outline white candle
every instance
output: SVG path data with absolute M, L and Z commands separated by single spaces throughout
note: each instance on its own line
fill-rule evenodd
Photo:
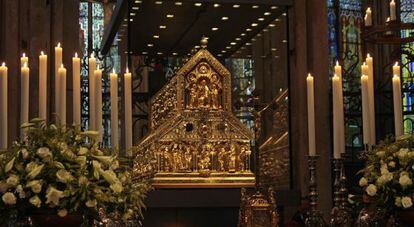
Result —
M 23 65 L 26 64 L 28 66 L 29 65 L 28 58 L 25 53 L 23 53 L 21 59 L 20 57 L 21 67 L 25 66 Z
M 372 26 L 372 12 L 370 7 L 369 6 L 366 10 L 365 16 L 364 18 L 365 26 Z
M 364 73 L 361 77 L 361 84 L 362 104 L 362 111 L 363 131 L 363 138 L 365 146 L 370 144 L 370 140 L 369 113 L 368 93 L 368 76 L 365 74 Z
M 113 70 L 113 71 L 110 75 L 110 88 L 111 108 L 111 143 L 113 148 L 117 148 L 119 147 L 118 136 L 119 138 L 118 127 L 119 127 L 118 122 L 118 76 L 115 72 L 115 70 Z
M 396 4 L 394 0 L 391 0 L 390 5 L 390 19 L 391 21 L 395 21 L 396 19 Z
M 130 150 L 132 146 L 132 132 L 133 134 L 132 127 L 132 76 L 127 67 L 125 75 L 124 76 L 124 86 L 125 106 L 125 138 L 126 156 L 129 156 L 128 157 L 132 156 L 131 150 Z
M 399 137 L 399 136 L 403 135 L 403 125 L 402 104 L 401 87 L 400 74 L 400 68 L 397 61 L 393 67 L 394 75 L 392 79 L 393 89 L 393 99 L 394 107 L 395 133 L 395 137 Z
M 75 55 L 72 59 L 73 79 L 73 124 L 78 126 L 81 125 L 81 91 L 80 87 L 81 83 L 80 72 L 80 58 L 79 58 L 77 53 L 75 53 Z
M 308 120 L 308 137 L 309 151 L 308 151 L 310 156 L 314 156 L 316 155 L 316 151 L 315 130 L 315 120 L 314 99 L 314 79 L 311 74 L 308 74 L 307 79 L 307 100 Z
M 60 91 L 58 90 L 60 82 L 57 80 L 59 79 L 58 72 L 62 64 L 62 56 L 63 50 L 60 43 L 59 42 L 55 48 L 55 110 L 57 114 L 60 108 L 59 104 L 60 105 L 58 97 L 60 97 L 59 95 Z M 62 116 L 57 116 L 60 117 Z
M 97 130 L 96 123 L 96 118 L 95 103 L 96 97 L 94 75 L 94 73 L 96 69 L 96 60 L 93 53 L 92 53 L 90 58 L 89 59 L 89 130 Z
M 5 63 L 1 63 L 3 64 L 0 67 L 0 88 L 1 86 L 0 95 L 0 149 L 6 149 L 8 144 L 8 109 L 7 104 L 8 106 L 8 99 L 7 101 L 8 95 L 8 82 L 7 84 L 8 78 L 8 68 L 7 68 Z
M 20 86 L 21 92 L 21 105 L 20 122 L 21 124 L 26 123 L 29 121 L 29 70 L 30 72 L 28 65 L 27 67 L 27 63 L 25 63 L 21 69 L 21 88 Z M 21 130 L 21 136 L 23 136 L 23 130 Z
M 363 130 L 363 138 L 364 144 L 369 146 L 371 145 L 370 138 L 371 138 L 370 133 L 370 129 L 369 110 L 369 106 L 368 89 L 369 91 L 368 84 L 369 84 L 368 77 L 368 67 L 365 62 L 364 62 L 362 66 L 361 67 L 362 76 L 361 77 L 361 84 L 362 104 L 362 110 Z
M 340 99 L 342 98 L 341 95 L 341 90 L 342 90 L 340 82 L 341 78 L 335 74 L 332 78 L 332 88 L 333 98 L 332 96 L 333 104 L 333 123 L 334 131 L 333 135 L 334 139 L 333 138 L 334 144 L 334 158 L 337 159 L 341 158 L 341 153 L 343 150 L 341 147 L 341 137 L 343 137 L 341 130 L 341 124 L 343 121 L 343 119 L 341 119 L 341 111 L 343 111 L 343 106 L 340 105 L 341 103 Z
M 99 64 L 97 68 L 95 71 L 94 79 L 95 87 L 94 89 L 96 93 L 95 102 L 95 125 L 96 129 L 99 133 L 99 140 L 101 143 L 103 139 L 103 135 L 102 116 L 102 70 L 99 69 Z
M 58 77 L 59 85 L 57 91 L 59 91 L 60 95 L 58 96 L 59 100 L 59 105 L 58 116 L 60 120 L 60 124 L 63 126 L 66 125 L 66 83 L 67 77 L 66 75 L 67 71 L 62 64 L 58 71 Z
M 366 61 L 368 68 L 368 89 L 369 109 L 370 129 L 370 138 L 371 146 L 375 145 L 376 143 L 376 134 L 375 127 L 376 129 L 375 120 L 376 116 L 375 115 L 375 102 L 374 81 L 374 72 L 373 63 L 373 59 L 368 53 L 366 60 Z
M 340 135 L 338 139 L 339 139 L 340 152 L 341 154 L 345 153 L 345 127 L 344 116 L 343 105 L 344 107 L 343 99 L 343 95 L 342 76 L 342 67 L 340 66 L 338 60 L 334 68 L 335 73 L 339 78 L 339 93 L 338 104 L 340 108 L 339 109 L 339 116 L 338 120 L 339 134 Z
M 48 60 L 47 54 L 46 56 L 42 50 L 40 57 L 39 55 L 39 117 L 42 119 L 46 120 L 47 118 L 47 58 Z

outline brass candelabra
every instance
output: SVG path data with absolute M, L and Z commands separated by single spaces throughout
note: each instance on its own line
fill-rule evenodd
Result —
M 318 205 L 318 200 L 317 183 L 316 178 L 317 180 L 316 169 L 316 163 L 319 156 L 315 155 L 316 156 L 308 156 L 308 165 L 310 177 L 309 186 L 310 209 L 310 210 L 307 217 L 305 221 L 306 226 L 311 227 L 322 227 L 326 226 L 326 224 L 320 212 L 317 207 Z

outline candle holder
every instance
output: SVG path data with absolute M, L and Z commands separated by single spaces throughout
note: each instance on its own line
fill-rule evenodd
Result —
M 317 178 L 316 173 L 316 162 L 319 157 L 320 156 L 314 155 L 316 156 L 308 156 L 308 165 L 310 176 L 309 187 L 310 209 L 308 216 L 305 220 L 305 222 L 306 226 L 313 227 L 322 227 L 326 226 L 326 224 L 319 210 L 317 209 L 318 203 L 317 183 L 316 178 Z
M 331 211 L 331 215 L 330 226 L 350 226 L 351 222 L 350 220 L 349 213 L 346 207 L 347 192 L 346 185 L 346 179 L 345 175 L 343 161 L 343 157 L 338 159 L 334 159 L 333 162 L 334 167 L 333 171 L 335 176 L 334 186 L 334 206 Z

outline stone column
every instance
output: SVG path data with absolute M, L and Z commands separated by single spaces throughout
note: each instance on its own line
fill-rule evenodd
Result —
M 290 62 L 290 77 L 291 125 L 292 151 L 294 188 L 300 190 L 303 196 L 307 195 L 309 178 L 307 167 L 308 144 L 307 125 L 306 77 L 308 72 L 314 73 L 315 81 L 315 118 L 317 127 L 316 130 L 316 140 L 317 152 L 320 156 L 317 171 L 318 176 L 319 208 L 327 218 L 331 207 L 332 202 L 331 193 L 331 159 L 332 155 L 331 142 L 331 123 L 330 82 L 328 72 L 328 32 L 327 9 L 325 0 L 298 0 L 289 11 L 290 43 L 289 42 Z

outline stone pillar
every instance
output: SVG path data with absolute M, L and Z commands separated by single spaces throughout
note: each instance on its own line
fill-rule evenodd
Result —
M 289 45 L 290 59 L 290 76 L 291 126 L 292 150 L 294 189 L 300 190 L 303 196 L 307 196 L 309 179 L 307 165 L 308 146 L 307 117 L 306 77 L 308 72 L 312 72 L 315 79 L 315 118 L 317 127 L 316 130 L 316 144 L 317 152 L 320 156 L 317 169 L 318 178 L 319 208 L 327 218 L 331 207 L 332 202 L 331 193 L 331 163 L 332 151 L 331 122 L 330 83 L 328 71 L 328 32 L 327 9 L 325 0 L 299 0 L 295 2 L 293 7 L 289 9 L 289 17 L 290 41 Z

